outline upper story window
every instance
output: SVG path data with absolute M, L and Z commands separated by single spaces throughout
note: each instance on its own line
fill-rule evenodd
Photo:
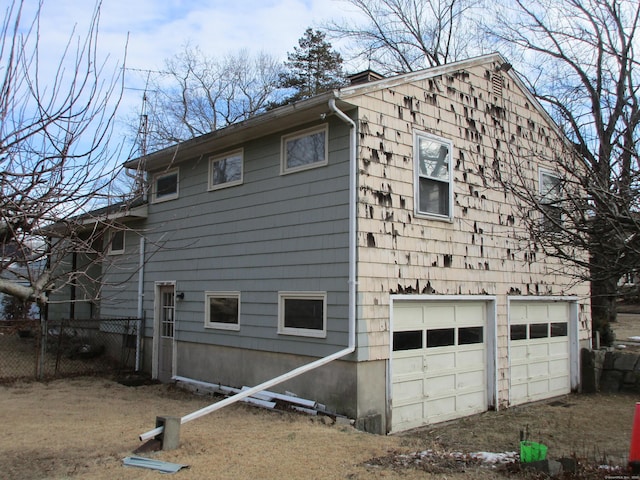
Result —
M 416 214 L 451 220 L 453 216 L 453 177 L 451 165 L 452 143 L 446 140 L 421 132 L 414 132 L 414 154 L 415 176 L 414 193 Z
M 326 337 L 326 292 L 279 292 L 279 310 L 278 333 L 322 338 Z
M 328 129 L 327 125 L 322 125 L 288 135 L 282 137 L 281 170 L 281 174 L 290 173 L 328 164 Z
M 152 193 L 152 202 L 159 202 L 178 198 L 179 184 L 179 172 L 177 168 L 153 176 Z
M 540 170 L 539 175 L 540 201 L 540 206 L 542 215 L 543 229 L 548 232 L 558 232 L 562 227 L 562 212 L 561 208 L 562 194 L 562 182 L 560 177 L 552 172 L 544 170 Z
M 240 292 L 205 292 L 205 328 L 214 328 L 230 330 L 240 330 Z
M 243 150 L 239 150 L 211 158 L 209 164 L 209 190 L 218 189 L 243 183 Z
M 123 254 L 125 250 L 125 231 L 122 229 L 110 229 L 108 233 L 108 254 L 112 255 L 116 255 Z

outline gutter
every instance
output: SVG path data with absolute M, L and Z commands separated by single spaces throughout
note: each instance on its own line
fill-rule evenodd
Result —
M 180 424 L 183 424 L 223 408 L 307 372 L 325 365 L 352 353 L 355 351 L 356 309 L 356 248 L 357 236 L 356 232 L 357 196 L 357 124 L 335 105 L 335 97 L 328 100 L 329 109 L 335 113 L 339 118 L 350 126 L 350 143 L 349 160 L 350 164 L 349 187 L 349 276 L 348 280 L 349 290 L 348 337 L 348 345 L 345 349 L 302 366 L 251 388 L 246 389 L 228 398 L 181 417 Z M 141 441 L 149 440 L 162 433 L 164 427 L 160 426 L 138 436 Z M 180 381 L 197 383 L 198 381 L 179 376 Z

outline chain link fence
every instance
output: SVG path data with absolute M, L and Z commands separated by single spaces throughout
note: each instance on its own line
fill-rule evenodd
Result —
M 136 318 L 100 318 L 98 319 L 67 319 L 51 321 L 39 320 L 22 320 L 0 321 L 0 381 L 9 381 L 19 379 L 44 379 L 80 375 L 114 372 L 119 373 L 142 369 L 139 331 L 143 330 L 143 320 Z

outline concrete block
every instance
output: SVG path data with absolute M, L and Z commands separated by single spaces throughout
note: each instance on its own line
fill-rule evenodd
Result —
M 603 369 L 606 370 L 612 370 L 614 369 L 614 365 L 616 358 L 621 354 L 616 352 L 606 351 L 605 356 L 605 358 L 603 364 Z
M 563 471 L 563 466 L 561 462 L 549 459 L 520 464 L 523 470 L 531 470 L 544 473 L 551 477 L 557 477 L 561 475 Z
M 616 356 L 614 363 L 614 370 L 630 371 L 634 370 L 638 361 L 638 356 L 634 354 L 623 353 Z
M 179 448 L 179 433 L 181 421 L 180 417 L 167 416 L 163 417 L 156 417 L 156 427 L 164 427 L 162 432 L 154 438 L 161 441 L 162 446 L 162 450 L 173 450 Z
M 561 458 L 557 460 L 562 464 L 562 468 L 564 472 L 571 473 L 576 473 L 577 467 L 577 462 L 575 458 L 565 457 Z
M 386 432 L 383 431 L 382 414 L 374 414 L 370 415 L 356 419 L 355 425 L 358 430 L 364 431 L 368 433 L 372 433 L 382 435 Z
M 634 371 L 632 372 L 624 372 L 623 382 L 621 390 L 625 392 L 634 393 L 640 393 L 640 371 Z
M 347 426 L 351 426 L 352 424 L 351 419 L 350 419 L 347 417 L 341 416 L 337 416 L 336 419 L 336 425 Z
M 593 352 L 594 362 L 596 368 L 602 370 L 604 366 L 605 357 L 606 355 L 606 351 L 600 350 L 595 350 L 591 352 Z
M 612 370 L 604 370 L 600 382 L 600 390 L 604 393 L 614 393 L 619 392 L 621 387 L 623 376 L 623 372 Z
M 604 352 L 596 351 L 584 348 L 581 351 L 581 389 L 582 393 L 595 393 L 599 391 L 600 385 L 600 379 L 602 372 L 602 364 L 604 361 Z

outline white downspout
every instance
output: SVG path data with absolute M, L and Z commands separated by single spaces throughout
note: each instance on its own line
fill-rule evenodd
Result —
M 349 159 L 350 163 L 349 188 L 349 272 L 348 283 L 349 287 L 348 340 L 347 348 L 297 368 L 291 371 L 236 394 L 221 401 L 210 405 L 182 417 L 180 423 L 184 424 L 267 389 L 350 354 L 355 351 L 356 313 L 356 248 L 357 236 L 356 232 L 357 196 L 357 140 L 356 123 L 335 106 L 335 99 L 331 98 L 328 104 L 329 108 L 342 120 L 350 125 L 350 146 Z M 146 441 L 162 433 L 164 427 L 161 426 L 139 435 L 140 441 Z M 182 382 L 190 380 L 181 377 Z
M 141 236 L 139 243 L 139 259 L 138 282 L 137 326 L 136 331 L 136 348 L 135 371 L 139 372 L 141 368 L 141 360 L 142 320 L 143 316 L 144 282 L 145 249 L 145 241 L 144 236 Z

